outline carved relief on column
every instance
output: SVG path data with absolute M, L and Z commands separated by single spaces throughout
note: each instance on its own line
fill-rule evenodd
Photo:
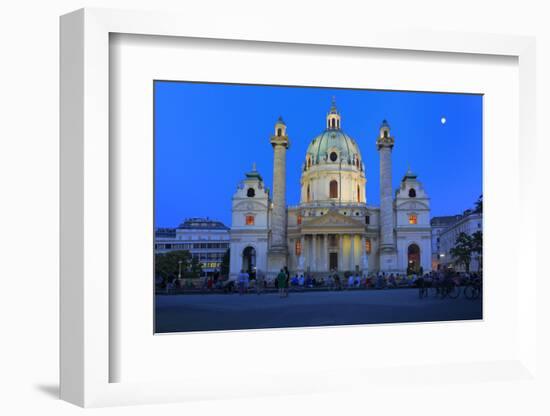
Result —
M 361 266 L 360 266 L 364 274 L 368 272 L 368 257 L 366 251 L 366 238 L 364 234 L 362 234 L 361 237 L 361 245 L 360 256 Z
M 305 246 L 304 235 L 301 235 L 300 238 L 300 255 L 298 261 L 298 269 L 299 271 L 303 271 L 304 270 L 305 262 Z

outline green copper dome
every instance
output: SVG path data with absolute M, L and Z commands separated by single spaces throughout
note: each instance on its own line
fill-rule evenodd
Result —
M 308 147 L 306 157 L 311 156 L 313 165 L 314 164 L 325 162 L 331 162 L 354 163 L 354 156 L 360 160 L 361 160 L 361 155 L 356 141 L 340 129 L 327 129 L 313 139 Z M 333 152 L 337 153 L 338 158 L 336 160 L 332 160 L 331 155 Z

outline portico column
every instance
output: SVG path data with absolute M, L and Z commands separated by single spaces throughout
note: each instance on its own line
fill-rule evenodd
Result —
M 339 241 L 338 258 L 338 270 L 343 270 L 343 262 L 344 258 L 343 247 L 343 240 L 344 236 L 343 234 L 339 234 L 338 237 Z
M 350 248 L 350 271 L 352 271 L 352 273 L 355 269 L 355 236 L 356 235 L 352 234 L 350 236 L 351 241 Z
M 312 262 L 311 267 L 311 271 L 316 271 L 317 269 L 317 263 L 316 265 L 317 259 L 317 252 L 316 254 L 317 249 L 316 244 L 317 238 L 316 234 L 313 234 L 312 237 L 312 253 L 311 258 Z
M 328 267 L 327 262 L 328 253 L 327 252 L 327 240 L 328 236 L 324 234 L 320 237 L 322 237 L 322 254 L 321 252 L 322 258 L 322 269 L 323 271 L 327 271 Z

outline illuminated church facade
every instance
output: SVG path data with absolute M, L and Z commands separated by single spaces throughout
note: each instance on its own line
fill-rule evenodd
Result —
M 286 266 L 292 274 L 309 274 L 315 277 L 325 277 L 330 273 L 357 273 L 364 276 L 379 272 L 404 274 L 408 271 L 431 271 L 431 245 L 430 200 L 417 176 L 409 169 L 404 175 L 397 190 L 392 188 L 392 150 L 396 143 L 386 119 L 382 122 L 376 140 L 372 140 L 380 156 L 380 206 L 369 205 L 367 201 L 367 181 L 365 165 L 357 142 L 342 130 L 342 118 L 334 102 L 326 117 L 325 129 L 310 142 L 302 165 L 300 203 L 296 206 L 286 206 L 286 154 L 291 144 L 284 121 L 280 117 L 275 125 L 274 134 L 270 138 L 274 156 L 273 171 L 273 191 L 271 195 L 255 165 L 239 184 L 232 200 L 232 224 L 230 234 L 230 277 L 235 278 L 242 269 L 253 275 L 260 272 L 269 278 L 276 276 L 280 269 Z

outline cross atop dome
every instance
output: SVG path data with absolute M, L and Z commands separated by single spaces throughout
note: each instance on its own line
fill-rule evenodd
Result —
M 327 116 L 327 129 L 332 130 L 340 130 L 341 122 L 341 117 L 338 110 L 336 106 L 336 101 L 334 95 L 332 98 L 331 107 L 329 112 Z

